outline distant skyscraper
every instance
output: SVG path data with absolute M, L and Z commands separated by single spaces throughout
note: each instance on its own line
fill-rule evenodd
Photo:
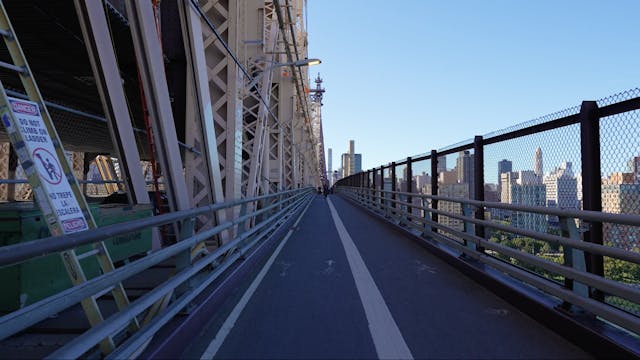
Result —
M 636 183 L 635 173 L 625 173 L 617 172 L 610 175 L 607 179 L 603 179 L 602 186 L 602 211 L 607 213 L 630 214 L 640 214 L 640 184 Z M 634 226 L 608 223 L 603 223 L 603 235 L 605 244 L 610 245 L 624 249 L 628 251 L 640 251 L 640 228 Z
M 546 187 L 531 169 L 525 171 L 501 173 L 501 202 L 506 203 L 533 206 L 546 206 Z M 545 216 L 541 214 L 530 213 L 526 212 L 505 212 L 501 212 L 501 216 L 506 216 L 510 214 L 512 225 L 521 228 L 542 232 L 546 232 L 547 224 Z
M 467 184 L 468 188 L 468 194 L 469 198 L 474 198 L 474 183 L 475 185 L 474 176 L 474 156 L 468 151 L 461 151 L 458 155 L 456 162 L 456 168 L 457 182 L 461 184 Z
M 340 177 L 343 178 L 348 176 L 349 174 L 349 162 L 350 158 L 348 153 L 343 153 L 341 156 L 341 170 Z
M 362 171 L 362 154 L 357 154 L 354 152 L 355 148 L 355 144 L 354 140 L 350 140 L 349 145 L 349 149 L 347 153 L 343 153 L 341 159 L 341 176 L 345 177 Z
M 565 209 L 578 209 L 577 182 L 572 169 L 572 162 L 564 162 L 561 166 L 544 177 L 543 182 L 546 188 L 546 196 L 547 206 L 553 207 L 557 207 Z
M 542 151 L 540 147 L 538 147 L 535 152 L 534 159 L 534 174 L 540 178 L 541 179 L 543 175 L 543 164 Z
M 501 174 L 511 172 L 512 170 L 512 162 L 506 159 L 504 159 L 498 163 L 497 192 L 499 200 L 501 200 L 500 198 L 502 190 L 501 178 Z
M 362 171 L 362 154 L 355 153 L 354 156 L 354 174 Z
M 438 173 L 443 172 L 447 170 L 447 165 L 446 156 L 441 156 L 437 158 L 437 171 Z
M 349 156 L 348 175 L 351 175 L 355 173 L 355 141 L 350 139 L 349 144 L 349 150 L 348 152 Z

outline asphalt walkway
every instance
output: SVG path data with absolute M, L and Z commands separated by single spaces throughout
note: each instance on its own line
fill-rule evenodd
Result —
M 363 210 L 335 195 L 328 197 L 316 196 L 290 236 L 286 238 L 227 318 L 223 325 L 205 332 L 211 334 L 197 349 L 202 358 L 271 358 L 323 359 L 340 358 L 359 359 L 382 358 L 525 358 L 529 359 L 570 358 L 590 358 L 588 354 L 528 317 L 498 297 L 432 255 L 419 245 L 370 216 Z

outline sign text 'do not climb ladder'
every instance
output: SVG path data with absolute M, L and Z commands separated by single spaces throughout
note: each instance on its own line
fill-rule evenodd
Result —
M 0 62 L 0 67 L 16 72 L 19 76 L 29 101 L 8 97 L 0 81 L 0 118 L 32 187 L 35 200 L 39 205 L 51 234 L 55 236 L 82 231 L 97 227 L 79 185 L 67 160 L 62 146 L 52 121 L 9 19 L 4 5 L 0 0 L 0 34 L 3 38 L 11 57 L 13 64 Z M 83 258 L 95 256 L 103 272 L 109 272 L 115 268 L 104 242 L 95 243 L 92 250 L 79 255 L 72 249 L 61 253 L 62 260 L 72 283 L 77 286 L 87 280 L 80 263 Z M 96 300 L 98 296 L 94 295 L 83 300 L 82 307 L 92 327 L 104 320 Z M 130 303 L 120 282 L 110 290 L 119 309 L 124 308 Z M 111 352 L 114 348 L 114 340 L 110 337 L 103 340 L 100 345 L 103 353 Z M 129 325 L 130 330 L 134 331 L 140 328 L 136 320 Z

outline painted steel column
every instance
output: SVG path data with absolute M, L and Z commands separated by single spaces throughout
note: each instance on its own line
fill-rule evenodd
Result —
M 598 107 L 596 101 L 583 101 L 580 110 L 581 152 L 583 188 L 583 210 L 602 211 L 600 139 L 600 131 L 599 124 Z M 601 222 L 590 222 L 589 230 L 583 234 L 585 241 L 597 244 L 603 244 L 603 231 Z M 600 276 L 604 276 L 603 256 L 586 253 L 586 260 L 587 270 L 592 273 Z M 604 296 L 599 292 L 590 294 L 596 298 L 602 300 Z
M 243 128 L 244 134 L 243 151 L 248 154 L 248 158 L 243 159 L 243 186 L 246 187 L 245 196 L 250 197 L 258 195 L 258 191 L 261 181 L 264 157 L 268 155 L 264 145 L 268 133 L 269 109 L 272 87 L 273 74 L 271 64 L 279 59 L 274 57 L 279 33 L 273 3 L 252 1 L 242 3 L 243 28 L 245 36 L 242 57 L 248 64 L 249 70 L 254 78 L 260 76 L 258 85 L 246 90 L 243 105 Z
M 121 165 L 122 175 L 130 203 L 136 204 L 150 204 L 150 199 L 147 191 L 131 120 L 114 49 L 106 16 L 102 2 L 86 0 L 74 0 L 78 19 L 105 115 L 110 135 L 113 142 L 115 151 Z
M 169 203 L 172 210 L 184 210 L 190 208 L 183 168 L 171 106 L 164 68 L 164 62 L 151 2 L 145 1 L 125 1 L 137 61 L 149 113 L 153 123 L 153 131 L 157 146 L 156 151 L 161 163 Z
M 242 178 L 242 137 L 243 125 L 242 118 L 243 110 L 242 101 L 244 94 L 244 75 L 222 43 L 217 37 L 209 25 L 213 26 L 218 29 L 222 39 L 232 51 L 236 52 L 240 51 L 239 20 L 239 5 L 237 0 L 231 0 L 224 2 L 213 0 L 204 1 L 200 0 L 201 7 L 207 18 L 201 20 L 202 28 L 203 48 L 206 64 L 209 91 L 216 130 L 217 144 L 220 165 L 221 179 L 225 200 L 231 200 L 240 199 L 242 194 L 241 190 Z M 229 216 L 234 217 L 234 209 L 229 209 Z
M 186 131 L 185 138 L 187 145 L 198 148 L 200 154 L 185 152 L 185 165 L 189 191 L 192 207 L 202 206 L 207 204 L 225 202 L 220 165 L 212 101 L 209 86 L 208 71 L 202 34 L 201 18 L 189 1 L 179 2 L 179 13 L 180 13 L 187 66 L 187 88 L 185 126 Z M 226 221 L 226 215 L 224 211 L 220 211 L 214 214 L 212 221 L 204 216 L 199 218 L 202 224 L 201 229 L 206 229 Z
M 282 149 L 282 188 L 288 190 L 295 188 L 294 171 L 294 130 L 293 132 L 294 121 L 293 82 L 289 79 L 282 79 L 279 86 L 279 95 L 280 103 L 278 107 L 278 117 L 281 123 Z

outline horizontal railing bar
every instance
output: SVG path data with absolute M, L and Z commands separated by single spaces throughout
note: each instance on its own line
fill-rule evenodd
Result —
M 530 272 L 483 253 L 475 251 L 466 247 L 462 244 L 454 241 L 441 234 L 432 233 L 432 235 L 470 257 L 483 263 L 499 271 L 509 275 L 546 293 L 580 307 L 593 314 L 609 321 L 633 332 L 640 333 L 640 323 L 635 316 L 602 302 L 596 301 L 590 298 L 583 297 L 566 288 L 562 287 L 561 285 L 545 279 L 536 274 Z
M 259 235 L 257 239 L 233 256 L 235 259 L 231 261 L 223 268 L 218 267 L 214 271 L 203 283 L 199 285 L 197 289 L 189 294 L 184 295 L 174 303 L 171 304 L 163 313 L 156 317 L 146 326 L 135 334 L 113 352 L 106 357 L 106 359 L 113 359 L 130 358 L 132 354 L 145 344 L 158 331 L 183 308 L 191 302 L 195 296 L 203 291 L 207 287 L 234 262 L 254 246 L 260 237 Z M 304 202 L 300 202 L 289 214 L 295 214 L 300 207 L 304 205 Z M 268 233 L 278 225 L 274 224 L 262 233 Z M 310 203 L 310 202 L 307 203 L 307 207 Z
M 424 220 L 424 223 L 443 230 L 478 245 L 500 253 L 551 272 L 573 279 L 592 287 L 600 289 L 607 293 L 627 299 L 636 303 L 640 304 L 640 290 L 636 289 L 624 284 L 589 273 L 580 271 L 573 268 L 554 263 L 531 254 L 496 243 L 488 241 L 477 236 L 428 220 Z
M 444 151 L 437 151 L 438 157 L 442 156 L 446 156 L 448 155 L 457 153 L 461 151 L 472 149 L 474 145 L 473 141 L 471 141 L 471 142 L 460 145 L 450 149 L 448 149 Z
M 134 261 L 112 271 L 101 275 L 86 282 L 46 298 L 21 309 L 0 317 L 0 340 L 12 335 L 71 306 L 109 286 L 114 285 L 148 268 L 168 259 L 217 234 L 247 220 L 256 215 L 250 214 L 226 222 L 188 238 L 168 247 L 160 249 L 140 259 Z M 225 252 L 239 243 L 234 240 L 215 250 Z M 270 208 L 260 209 L 260 212 L 268 211 Z M 272 206 L 280 205 L 276 203 Z
M 525 128 L 494 136 L 485 138 L 483 140 L 483 145 L 488 145 L 504 141 L 526 136 L 567 126 L 579 123 L 579 114 L 573 114 L 568 116 L 557 119 L 539 124 L 536 124 Z
M 0 267 L 11 265 L 27 260 L 57 252 L 68 250 L 79 246 L 96 242 L 108 238 L 151 227 L 162 225 L 231 207 L 274 197 L 302 191 L 307 191 L 311 189 L 297 189 L 274 194 L 265 195 L 249 199 L 244 199 L 203 206 L 198 208 L 179 211 L 105 226 L 86 231 L 60 236 L 52 236 L 17 244 L 0 247 Z
M 456 198 L 415 193 L 399 192 L 395 192 L 384 190 L 370 189 L 373 191 L 415 197 L 473 205 L 477 207 L 482 207 L 527 212 L 565 217 L 578 218 L 586 221 L 595 222 L 603 222 L 612 223 L 635 226 L 640 226 L 640 215 L 632 214 L 624 214 L 606 213 L 595 211 L 571 209 L 563 209 L 535 206 L 518 205 Z
M 628 251 L 622 249 L 604 245 L 576 240 L 557 235 L 542 233 L 534 231 L 501 224 L 488 220 L 482 220 L 453 213 L 451 213 L 418 205 L 412 205 L 413 208 L 437 214 L 491 228 L 538 239 L 549 243 L 572 247 L 586 251 L 595 254 L 616 258 L 638 264 L 640 264 L 640 253 Z M 397 200 L 390 199 L 389 201 L 409 206 L 408 203 Z
M 640 96 L 635 98 L 631 99 L 604 106 L 597 109 L 598 113 L 598 117 L 602 118 L 627 112 L 638 110 L 640 109 Z
M 103 322 L 93 327 L 86 332 L 69 342 L 47 357 L 53 359 L 64 358 L 78 358 L 100 341 L 111 334 L 123 325 L 126 325 L 133 318 L 156 302 L 167 293 L 198 273 L 203 269 L 211 264 L 219 257 L 225 254 L 231 248 L 227 247 L 223 251 L 221 247 L 205 257 L 190 267 L 185 269 L 171 278 L 166 282 L 150 291 L 130 304 L 127 308 L 115 314 Z M 275 215 L 257 225 L 246 232 L 233 241 L 236 245 L 250 236 L 266 225 L 277 219 L 279 215 L 286 213 L 289 207 L 279 212 Z M 225 262 L 229 266 L 243 254 L 245 250 L 239 249 L 234 256 L 228 258 Z M 192 296 L 186 295 L 182 296 L 194 297 L 207 287 L 202 285 L 186 293 Z M 208 277 L 209 281 L 213 281 L 212 276 L 218 277 L 222 272 L 214 272 L 211 277 Z
M 522 281 L 531 284 L 544 291 L 585 309 L 623 327 L 636 332 L 640 329 L 640 323 L 635 316 L 619 310 L 612 306 L 587 298 L 582 297 L 569 290 L 562 288 L 557 284 L 536 274 L 527 271 L 502 261 L 484 253 L 471 250 L 462 244 L 435 232 L 431 232 L 430 236 L 435 237 L 478 260 L 517 278 Z M 637 302 L 640 295 L 640 290 L 591 274 L 582 272 L 538 258 L 532 255 L 504 246 L 430 220 L 414 217 L 419 219 L 424 223 L 456 236 L 502 253 L 525 262 L 530 261 L 534 265 L 589 285 L 596 284 L 595 287 L 617 296 Z M 410 225 L 418 230 L 424 230 L 418 225 L 410 221 Z M 403 212 L 405 215 L 414 216 Z M 551 271 L 548 267 L 554 268 Z

